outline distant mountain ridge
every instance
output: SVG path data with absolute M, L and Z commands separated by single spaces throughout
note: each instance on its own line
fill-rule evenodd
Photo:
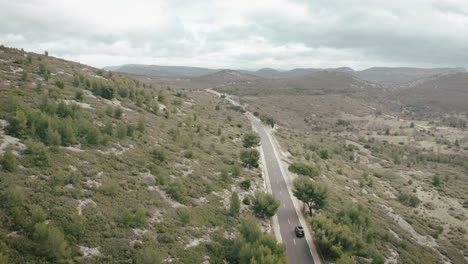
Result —
M 360 71 L 347 67 L 341 67 L 337 68 L 297 68 L 292 70 L 286 71 L 270 68 L 263 68 L 256 71 L 240 70 L 230 70 L 246 74 L 271 79 L 288 78 L 303 77 L 318 72 L 326 71 L 347 73 L 363 80 L 378 83 L 403 84 L 432 76 L 451 73 L 466 72 L 466 69 L 461 67 L 447 68 L 422 68 L 400 67 L 374 67 Z M 176 66 L 143 65 L 141 64 L 128 64 L 120 66 L 112 66 L 104 67 L 104 69 L 123 73 L 156 77 L 176 77 L 189 78 L 198 77 L 213 74 L 224 70 L 222 69 L 213 69 L 196 67 Z

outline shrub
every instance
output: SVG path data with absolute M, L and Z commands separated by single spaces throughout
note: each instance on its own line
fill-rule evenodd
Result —
M 65 83 L 63 81 L 59 80 L 58 79 L 55 83 L 58 88 L 60 89 L 64 89 L 65 85 Z
M 174 243 L 175 241 L 175 240 L 170 234 L 166 233 L 161 233 L 163 234 L 159 234 L 157 237 L 158 242 L 166 244 Z
M 306 164 L 295 162 L 297 163 L 292 163 L 288 168 L 288 170 L 297 174 L 303 175 L 305 176 L 314 177 L 319 175 L 319 171 L 315 168 Z
M 252 131 L 252 132 L 247 133 L 244 137 L 243 142 L 243 146 L 246 148 L 255 147 L 259 145 L 260 143 L 260 137 L 257 133 Z
M 254 212 L 254 213 L 261 217 L 272 217 L 276 212 L 280 205 L 280 201 L 274 198 L 272 194 L 266 193 L 257 192 L 255 195 L 253 202 L 252 208 Z
M 12 149 L 10 145 L 5 152 L 1 161 L 2 169 L 5 171 L 12 172 L 16 170 L 17 169 L 16 160 L 16 159 L 12 151 Z
M 118 192 L 120 188 L 119 184 L 115 180 L 111 180 L 111 181 L 107 183 L 102 186 L 101 187 L 101 191 L 106 195 L 114 197 Z
M 256 219 L 252 217 L 242 219 L 239 229 L 240 233 L 240 238 L 231 245 L 231 247 L 227 248 L 227 254 L 226 258 L 229 263 L 268 263 L 283 264 L 287 263 L 285 252 L 285 246 L 282 244 L 277 242 L 272 234 L 263 233 L 258 226 Z
M 322 215 L 314 217 L 311 222 L 319 248 L 328 256 L 334 258 L 340 258 L 343 254 L 353 255 L 360 254 L 364 247 L 364 243 L 359 236 L 354 233 L 348 226 L 335 223 L 330 219 Z
M 258 151 L 254 149 L 250 150 L 245 150 L 241 151 L 240 156 L 240 158 L 244 166 L 251 166 L 256 168 L 259 166 L 258 162 L 260 155 Z
M 245 180 L 240 183 L 240 187 L 245 190 L 248 190 L 251 186 L 251 181 L 248 179 Z
M 239 216 L 240 208 L 240 202 L 238 194 L 235 192 L 233 192 L 231 196 L 230 205 L 230 214 L 235 217 Z
M 328 159 L 329 157 L 329 155 L 327 150 L 321 150 L 319 153 L 320 158 L 323 159 Z
M 159 252 L 156 248 L 152 247 L 146 247 L 137 253 L 136 264 L 159 264 L 163 263 L 162 259 Z
M 166 152 L 162 149 L 156 149 L 151 152 L 153 159 L 161 163 L 166 161 L 167 157 L 167 156 Z
M 439 175 L 437 174 L 435 174 L 432 179 L 432 185 L 437 187 L 441 185 L 441 180 Z
M 182 225 L 183 226 L 187 225 L 190 221 L 191 220 L 191 216 L 189 211 L 188 209 L 183 207 L 179 207 L 177 210 L 177 214 Z
M 50 156 L 49 152 L 44 144 L 40 143 L 34 143 L 30 141 L 27 145 L 29 145 L 28 146 L 25 152 L 29 157 L 29 160 L 32 165 L 38 167 L 46 167 L 50 166 Z
M 381 253 L 377 252 L 375 254 L 374 252 L 373 258 L 371 264 L 384 264 L 385 262 L 385 258 Z
M 398 200 L 403 204 L 407 206 L 416 207 L 421 203 L 421 200 L 417 197 L 413 195 L 407 193 L 401 192 L 399 195 Z

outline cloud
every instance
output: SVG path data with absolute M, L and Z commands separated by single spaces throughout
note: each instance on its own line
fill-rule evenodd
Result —
M 377 1 L 321 0 L 314 1 L 302 0 L 291 1 L 281 0 L 237 0 L 199 1 L 167 0 L 103 1 L 18 0 L 14 1 L 0 0 L 0 15 L 0 43 L 37 52 L 48 51 L 52 55 L 74 60 L 100 67 L 128 63 L 139 63 L 169 65 L 183 65 L 221 68 L 254 69 L 265 67 L 289 69 L 297 67 L 331 67 L 348 66 L 358 69 L 375 66 L 414 66 L 418 67 L 467 66 L 468 56 L 468 34 L 464 34 L 468 25 L 468 2 L 451 0 L 412 0 Z

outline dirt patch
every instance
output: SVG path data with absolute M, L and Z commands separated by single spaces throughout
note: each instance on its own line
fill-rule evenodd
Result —
M 460 204 L 458 200 L 444 196 L 440 196 L 437 190 L 425 191 L 419 186 L 416 193 L 419 199 L 420 199 L 424 202 L 428 202 L 433 205 L 431 209 L 421 207 L 421 212 L 428 217 L 433 217 L 439 219 L 442 223 L 459 227 L 462 227 L 466 230 L 468 230 L 468 221 L 465 220 L 468 218 L 468 211 Z M 456 212 L 456 214 L 462 217 L 457 218 L 450 214 L 449 210 Z
M 83 108 L 88 109 L 96 109 L 92 107 L 91 106 L 91 105 L 87 103 L 78 102 L 74 100 L 64 100 L 64 101 L 67 105 L 74 104 L 75 104 Z
M 184 246 L 185 249 L 192 247 L 194 247 L 200 245 L 200 243 L 209 242 L 211 242 L 211 239 L 209 237 L 205 236 L 201 238 L 196 238 L 194 239 Z
M 174 208 L 182 207 L 186 207 L 186 206 L 174 200 L 170 197 L 162 190 L 161 190 L 156 186 L 148 186 L 148 189 L 152 191 L 157 191 L 161 196 L 162 197 Z
M 21 144 L 20 139 L 10 136 L 5 134 L 5 128 L 9 125 L 8 121 L 0 119 L 0 154 L 3 154 L 6 150 L 6 148 L 10 145 L 12 145 L 14 149 L 13 150 L 13 154 L 17 156 L 19 156 L 19 154 L 18 150 L 22 150 L 26 149 L 26 147 L 22 142 Z
M 434 238 L 427 236 L 420 235 L 420 234 L 416 232 L 414 228 L 405 220 L 399 215 L 394 213 L 394 209 L 390 207 L 385 205 L 381 205 L 387 212 L 387 213 L 400 227 L 411 235 L 415 241 L 416 242 L 421 245 L 433 248 L 438 247 L 438 245 Z
M 99 252 L 99 247 L 97 248 L 89 248 L 84 246 L 80 246 L 79 244 L 79 249 L 81 253 L 82 253 L 84 257 L 90 257 L 102 255 L 101 254 L 100 250 Z
M 133 110 L 129 108 L 123 106 L 121 101 L 118 100 L 114 98 L 113 100 L 102 99 L 106 102 L 105 103 L 110 105 L 119 107 L 124 110 L 131 112 L 133 112 Z
M 117 156 L 121 155 L 126 151 L 130 149 L 132 149 L 135 147 L 132 145 L 127 146 L 129 147 L 124 147 L 119 144 L 119 147 L 120 149 L 113 147 L 108 150 L 104 151 L 100 150 L 96 150 L 99 152 L 103 154 L 110 154 L 117 155 Z

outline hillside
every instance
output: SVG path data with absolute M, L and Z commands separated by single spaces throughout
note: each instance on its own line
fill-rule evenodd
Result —
M 380 259 L 381 263 L 455 263 L 464 264 L 468 259 L 468 242 L 466 234 L 468 230 L 468 130 L 462 126 L 448 128 L 444 121 L 448 112 L 435 110 L 439 103 L 449 107 L 451 103 L 462 106 L 461 101 L 455 101 L 455 95 L 466 100 L 465 89 L 467 82 L 464 72 L 433 79 L 427 83 L 402 90 L 390 90 L 360 80 L 349 75 L 332 72 L 319 72 L 306 77 L 277 80 L 263 80 L 249 85 L 226 85 L 215 89 L 221 92 L 236 95 L 236 99 L 248 110 L 273 127 L 272 131 L 282 147 L 281 158 L 288 164 L 291 178 L 312 177 L 315 186 L 325 186 L 328 191 L 328 198 L 323 208 L 314 210 L 314 214 L 308 218 L 318 246 L 326 260 L 333 262 L 351 255 L 354 263 L 369 263 L 369 259 Z M 426 115 L 414 115 L 401 109 L 421 95 Z M 400 104 L 394 98 L 397 93 L 402 93 Z M 448 94 L 445 100 L 444 88 Z
M 125 64 L 127 65 L 116 66 L 112 66 L 104 67 L 104 69 L 116 72 L 138 75 L 158 77 L 195 77 L 214 73 L 220 70 L 218 70 L 203 68 L 196 67 L 174 66 L 145 65 L 141 64 Z
M 360 71 L 355 72 L 355 75 L 361 79 L 373 82 L 388 83 L 398 84 L 405 83 L 421 79 L 427 78 L 431 76 L 459 72 L 466 72 L 465 68 L 435 68 L 431 69 L 415 68 L 402 67 L 398 68 L 378 67 L 375 67 Z
M 215 87 L 221 85 L 238 84 L 236 85 L 243 84 L 249 84 L 262 79 L 262 78 L 257 76 L 232 70 L 223 70 L 218 72 L 198 77 L 191 78 L 191 86 L 192 88 L 196 87 L 201 89 Z
M 458 73 L 454 74 L 439 76 L 441 77 L 417 83 L 408 88 L 400 90 L 397 94 L 400 101 L 406 106 L 414 111 L 422 112 L 425 111 L 429 113 L 442 111 L 463 114 L 468 117 L 468 105 L 466 101 L 468 98 L 468 73 Z
M 260 69 L 256 71 L 238 70 L 236 72 L 255 76 L 270 79 L 294 78 L 307 76 L 319 72 L 333 72 L 346 73 L 366 81 L 377 83 L 383 83 L 393 85 L 404 84 L 415 81 L 428 78 L 434 76 L 467 71 L 463 68 L 430 68 L 426 69 L 422 68 L 398 67 L 374 67 L 359 71 L 354 70 L 348 67 L 340 67 L 338 68 L 298 68 L 286 71 L 269 68 Z M 119 66 L 110 66 L 104 68 L 112 71 L 130 74 L 147 76 L 152 77 L 199 77 L 216 73 L 222 70 L 204 68 L 177 66 L 162 66 L 152 65 L 131 64 Z M 234 73 L 235 70 L 228 70 Z
M 237 95 L 258 95 L 262 94 L 277 95 L 300 95 L 307 94 L 311 95 L 330 94 L 351 94 L 363 91 L 381 91 L 381 89 L 375 89 L 378 85 L 360 80 L 348 74 L 339 72 L 327 71 L 321 71 L 305 76 L 292 78 L 276 79 L 255 79 L 254 81 L 239 83 L 227 83 L 217 88 L 217 90 Z
M 201 92 L 193 92 L 147 83 L 84 65 L 56 58 L 0 46 L 0 262 L 11 263 L 163 263 L 238 263 L 241 256 L 250 259 L 249 254 L 240 256 L 239 251 L 246 247 L 245 230 L 258 234 L 248 246 L 251 253 L 267 248 L 277 263 L 285 263 L 284 249 L 271 235 L 260 232 L 257 221 L 265 232 L 270 230 L 270 221 L 248 217 L 253 210 L 248 206 L 255 192 L 263 192 L 264 185 L 260 169 L 242 164 L 238 154 L 245 149 L 242 143 L 244 135 L 252 130 L 248 120 L 224 101 Z

